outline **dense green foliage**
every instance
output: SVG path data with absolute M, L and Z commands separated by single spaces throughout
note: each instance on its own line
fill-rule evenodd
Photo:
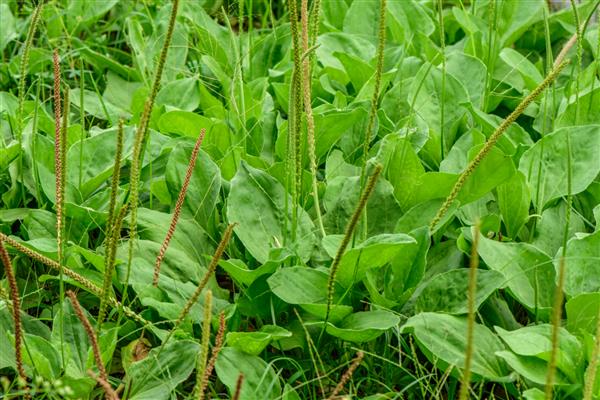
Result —
M 232 398 L 242 373 L 240 400 L 328 398 L 360 350 L 365 355 L 341 391 L 361 400 L 457 398 L 467 354 L 469 263 L 478 256 L 470 392 L 473 398 L 542 400 L 550 370 L 556 369 L 551 388 L 556 399 L 583 399 L 586 382 L 600 400 L 600 368 L 593 370 L 600 314 L 600 33 L 595 0 L 583 0 L 576 9 L 551 10 L 545 0 L 387 0 L 382 75 L 377 75 L 380 0 L 321 0 L 317 21 L 312 7 L 310 51 L 297 53 L 311 66 L 312 116 L 308 118 L 297 86 L 305 77 L 295 72 L 288 2 L 253 0 L 234 2 L 181 0 L 158 92 L 148 121 L 143 120 L 173 7 L 168 0 L 49 1 L 44 5 L 30 50 L 25 45 L 35 7 L 28 2 L 0 0 L 0 226 L 16 277 L 23 333 L 22 362 L 27 383 L 20 381 L 15 352 L 14 298 L 6 265 L 0 267 L 0 390 L 9 399 L 33 390 L 33 399 L 102 398 L 105 392 L 87 372 L 99 373 L 89 337 L 65 291 L 74 290 L 95 331 L 110 385 L 124 399 L 198 398 L 194 389 L 208 339 L 214 344 L 221 311 L 227 320 L 224 340 L 205 398 Z M 501 123 L 549 74 L 558 53 L 576 32 L 583 32 L 565 56 L 571 62 L 508 128 L 471 173 L 438 223 L 431 223 L 461 174 Z M 62 99 L 69 88 L 69 104 L 64 105 L 64 177 L 56 177 L 56 154 L 52 52 L 56 49 L 60 58 Z M 155 263 L 173 216 L 199 130 L 206 130 L 174 233 L 161 265 L 158 286 L 152 285 Z M 235 224 L 233 235 L 220 258 L 217 249 L 229 224 Z M 188 303 L 203 278 L 211 277 L 197 302 Z M 140 151 L 139 185 L 135 188 L 135 153 Z M 561 321 L 553 352 L 553 314 Z M 97 321 L 102 298 L 108 308 L 103 322 Z M 116 152 L 119 176 L 111 196 Z M 212 308 L 205 309 L 206 289 L 212 290 Z M 54 185 L 63 179 L 64 205 Z M 124 126 L 122 147 L 117 136 L 120 119 Z M 215 250 L 216 272 L 207 276 Z M 146 122 L 149 129 L 145 138 L 138 131 Z M 57 222 L 57 213 L 64 215 L 64 230 Z M 314 116 L 314 149 L 310 128 Z

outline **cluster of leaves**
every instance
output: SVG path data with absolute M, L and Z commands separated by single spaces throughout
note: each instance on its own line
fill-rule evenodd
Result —
M 98 332 L 98 342 L 110 382 L 127 399 L 185 398 L 191 391 L 205 313 L 203 299 L 193 305 L 183 323 L 170 330 L 205 275 L 211 258 L 228 224 L 236 223 L 234 236 L 207 287 L 212 290 L 215 329 L 219 313 L 225 312 L 228 332 L 209 388 L 213 396 L 234 395 L 239 374 L 244 376 L 240 399 L 321 398 L 329 395 L 359 349 L 365 356 L 346 390 L 364 399 L 454 397 L 466 355 L 468 267 L 474 232 L 481 232 L 475 303 L 477 310 L 472 361 L 473 396 L 542 399 L 553 349 L 551 318 L 557 284 L 561 284 L 565 298 L 563 326 L 559 331 L 555 392 L 559 398 L 582 398 L 585 371 L 593 358 L 600 304 L 600 32 L 593 18 L 569 55 L 573 61 L 509 128 L 474 171 L 441 221 L 430 229 L 430 224 L 461 173 L 505 117 L 542 82 L 560 49 L 598 4 L 588 0 L 573 8 L 550 13 L 545 0 L 460 2 L 387 1 L 383 75 L 376 77 L 379 1 L 320 0 L 318 44 L 310 55 L 318 197 L 314 197 L 305 118 L 301 120 L 300 187 L 293 197 L 289 117 L 293 112 L 292 41 L 286 3 L 247 0 L 225 8 L 209 0 L 181 2 L 143 154 L 134 253 L 129 254 L 131 228 L 126 217 L 116 248 L 116 267 L 110 292 L 141 317 L 133 320 L 114 307 Z M 0 72 L 0 232 L 102 287 L 118 122 L 125 120 L 117 203 L 128 201 L 135 128 L 140 122 L 167 29 L 171 6 L 164 1 L 126 2 L 106 1 L 51 2 L 43 8 L 40 25 L 29 55 L 22 116 L 19 109 L 18 79 L 31 8 L 14 1 L 1 1 Z M 21 299 L 25 371 L 31 382 L 60 381 L 61 393 L 39 383 L 38 398 L 97 398 L 104 394 L 86 370 L 96 370 L 90 341 L 62 287 L 78 288 L 80 300 L 92 325 L 101 301 L 89 288 L 10 247 Z M 64 196 L 65 240 L 63 259 L 58 261 L 52 85 L 52 48 L 60 48 L 64 85 L 70 87 Z M 364 159 L 384 167 L 337 269 L 329 307 L 330 268 L 361 195 Z M 152 285 L 155 261 L 169 226 L 199 129 L 207 129 L 181 209 L 181 216 L 163 261 L 158 286 Z M 0 372 L 15 377 L 14 327 L 6 279 L 0 290 Z M 377 99 L 374 134 L 365 147 L 372 99 Z M 314 199 L 321 198 L 325 236 L 320 235 Z M 19 393 L 17 378 L 3 382 L 5 392 Z M 594 393 L 600 397 L 600 368 L 595 375 Z M 563 258 L 564 283 L 556 278 Z

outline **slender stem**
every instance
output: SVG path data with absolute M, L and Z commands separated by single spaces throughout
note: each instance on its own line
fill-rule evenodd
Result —
M 356 356 L 353 360 L 349 367 L 344 373 L 340 379 L 340 380 L 336 386 L 333 391 L 327 399 L 328 400 L 333 400 L 337 398 L 338 393 L 340 393 L 344 386 L 352 376 L 354 372 L 358 367 L 362 361 L 364 357 L 364 352 L 358 351 Z
M 443 14 L 443 0 L 438 0 L 438 9 L 440 29 L 440 39 L 442 55 L 442 81 L 440 105 L 440 152 L 441 156 L 440 160 L 443 160 L 445 156 L 445 132 L 444 128 L 445 122 L 445 99 L 446 95 L 445 91 L 446 87 L 446 66 L 445 43 L 445 32 Z
M 174 233 L 180 216 L 181 211 L 194 169 L 199 151 L 206 132 L 205 128 L 202 128 L 196 142 L 191 155 L 188 165 L 183 183 L 174 209 L 174 213 L 165 238 L 162 244 L 156 259 L 153 277 L 153 286 L 158 287 L 159 276 L 160 272 L 160 267 Z
M 354 231 L 365 208 L 368 200 L 374 189 L 378 178 L 382 170 L 381 164 L 377 164 L 360 198 L 356 208 L 347 225 L 345 231 L 342 241 L 337 251 L 330 268 L 328 283 L 328 292 L 326 314 L 324 328 L 325 329 L 327 325 L 333 301 L 334 289 L 336 274 L 343 255 L 353 235 Z
M 63 152 L 65 147 L 63 144 L 64 139 L 63 134 L 66 129 L 61 129 L 61 119 L 62 113 L 61 108 L 60 85 L 60 79 L 61 73 L 58 52 L 55 48 L 53 53 L 54 81 L 54 110 L 55 126 L 54 149 L 55 171 L 55 200 L 56 220 L 57 242 L 57 255 L 59 266 L 59 296 L 61 305 L 64 300 L 64 279 L 62 266 L 64 262 L 63 256 L 64 246 L 64 218 L 63 214 L 64 198 L 64 169 L 63 162 L 65 159 Z M 62 316 L 63 310 L 59 308 L 60 319 L 59 328 L 61 347 L 61 356 L 63 369 L 66 368 L 66 360 L 64 350 L 64 325 Z M 68 97 L 67 92 L 64 93 Z
M 595 341 L 590 361 L 585 373 L 584 386 L 584 400 L 592 400 L 594 386 L 595 386 L 596 375 L 598 364 L 600 361 L 600 307 L 597 314 L 596 325 Z
M 290 97 L 288 125 L 289 144 L 291 145 L 288 150 L 293 170 L 292 197 L 292 216 L 291 241 L 295 243 L 297 232 L 298 206 L 301 192 L 302 159 L 301 144 L 301 123 L 302 101 L 302 81 L 303 77 L 302 73 L 301 52 L 300 37 L 298 25 L 298 13 L 297 0 L 288 0 L 289 10 L 290 26 L 292 34 L 292 44 L 293 68 L 290 85 Z
M 22 149 L 22 143 L 24 112 L 25 88 L 26 78 L 30 51 L 40 18 L 41 12 L 44 2 L 39 2 L 33 13 L 27 35 L 23 50 L 21 61 L 19 68 L 18 103 L 17 118 L 17 126 L 16 130 L 17 134 L 17 138 L 19 145 L 19 149 Z M 18 156 L 18 167 L 21 186 L 21 193 L 23 205 L 24 207 L 26 202 L 23 181 L 23 168 L 22 157 L 23 151 L 20 150 Z
M 563 233 L 562 249 L 559 261 L 558 280 L 554 296 L 554 303 L 552 313 L 552 328 L 551 341 L 552 345 L 546 380 L 545 391 L 546 399 L 551 400 L 553 397 L 553 389 L 558 359 L 559 343 L 559 339 L 561 324 L 562 310 L 564 298 L 563 290 L 566 270 L 566 251 L 569 234 L 571 213 L 572 201 L 572 168 L 570 136 L 566 135 L 567 155 L 567 202 L 565 214 L 565 225 Z
M 468 303 L 467 330 L 467 345 L 466 349 L 464 370 L 459 395 L 459 400 L 467 400 L 469 391 L 471 372 L 471 367 L 474 345 L 474 335 L 475 315 L 476 311 L 475 306 L 475 301 L 477 281 L 477 271 L 479 264 L 478 248 L 480 233 L 480 223 L 476 222 L 474 229 L 471 253 L 469 275 L 467 299 Z
M 111 285 L 112 277 L 114 269 L 117 243 L 117 235 L 120 228 L 119 223 L 117 223 L 116 207 L 119 185 L 124 132 L 122 119 L 118 121 L 117 139 L 117 143 L 113 168 L 108 214 L 106 228 L 105 268 L 103 279 L 102 295 L 97 320 L 98 332 L 100 332 L 102 324 L 106 315 L 106 307 Z
M 446 199 L 431 222 L 429 227 L 431 232 L 442 219 L 460 192 L 470 175 L 474 172 L 477 167 L 508 128 L 525 110 L 529 104 L 535 100 L 556 78 L 562 69 L 566 66 L 567 62 L 562 62 L 554 67 L 552 71 L 547 76 L 529 95 L 525 97 L 513 112 L 506 118 L 489 138 L 476 156 L 469 163 L 465 169 L 460 175 L 451 192 Z
M 326 234 L 323 223 L 319 199 L 317 179 L 317 168 L 315 134 L 315 126 L 311 100 L 311 66 L 309 57 L 303 57 L 302 66 L 303 77 L 302 82 L 303 101 L 307 122 L 307 136 L 309 159 L 311 171 L 312 185 L 312 191 L 318 227 L 323 238 Z M 308 0 L 301 0 L 302 39 L 302 50 L 304 54 L 308 54 L 309 50 L 309 37 L 308 4 Z
M 15 363 L 19 377 L 25 382 L 28 380 L 23 365 L 21 348 L 23 341 L 23 331 L 20 313 L 21 312 L 20 299 L 16 278 L 9 255 L 3 244 L 4 240 L 0 237 L 0 258 L 4 267 L 8 282 L 10 291 L 10 297 L 12 301 L 12 310 L 14 326 L 15 340 Z
M 139 182 L 141 170 L 142 160 L 145 148 L 144 143 L 145 143 L 149 122 L 155 99 L 159 89 L 163 71 L 166 61 L 175 26 L 177 14 L 179 6 L 179 0 L 173 0 L 171 13 L 164 43 L 160 54 L 150 95 L 145 104 L 135 136 L 130 179 L 130 196 L 129 200 L 130 208 L 130 234 L 125 284 L 128 284 L 130 275 L 135 243 L 137 236 L 137 211 L 139 199 Z M 123 303 L 127 298 L 127 289 L 124 293 Z
M 362 177 L 361 182 L 364 181 L 366 167 L 367 163 L 370 144 L 373 134 L 379 101 L 379 95 L 381 84 L 381 79 L 383 71 L 384 57 L 386 34 L 386 18 L 387 0 L 380 0 L 379 27 L 378 34 L 377 61 L 375 75 L 374 89 L 372 97 L 368 123 L 363 146 L 363 154 Z

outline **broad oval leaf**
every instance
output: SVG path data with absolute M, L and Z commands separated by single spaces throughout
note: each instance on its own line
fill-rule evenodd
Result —
M 191 216 L 201 225 L 205 228 L 208 228 L 210 216 L 214 213 L 221 185 L 220 171 L 218 167 L 206 152 L 200 150 L 196 162 L 183 205 L 183 210 Z M 180 192 L 182 188 L 193 147 L 192 143 L 179 143 L 171 152 L 165 173 L 167 187 L 172 195 L 174 207 L 177 196 L 175 194 Z
M 427 282 L 420 288 L 417 289 L 418 295 L 415 300 L 415 312 L 429 311 L 434 312 L 443 312 L 451 314 L 466 314 L 468 311 L 467 300 L 467 296 L 469 280 L 469 270 L 465 268 L 461 268 L 436 275 Z M 485 270 L 477 270 L 477 280 L 475 305 L 476 309 L 495 291 L 503 286 L 504 282 L 504 277 L 500 272 Z
M 188 378 L 195 366 L 200 345 L 194 341 L 186 340 L 172 341 L 165 344 L 164 348 L 160 347 L 151 350 L 146 358 L 131 365 L 126 372 L 131 383 L 129 398 L 133 400 L 153 400 L 170 399 L 178 384 Z
M 567 244 L 565 259 L 565 276 L 564 291 L 570 296 L 576 296 L 583 293 L 587 293 L 600 292 L 600 230 L 596 232 L 580 238 L 573 238 Z
M 215 366 L 216 373 L 219 379 L 229 390 L 232 395 L 235 391 L 237 380 L 240 374 L 244 374 L 244 380 L 241 390 L 240 399 L 249 400 L 255 400 L 278 399 L 281 395 L 281 385 L 278 376 L 270 365 L 260 358 L 252 355 L 246 354 L 236 349 L 229 347 L 224 347 L 219 354 Z
M 527 178 L 534 204 L 541 210 L 552 200 L 568 194 L 568 172 L 567 163 L 569 156 L 571 160 L 571 194 L 576 194 L 585 190 L 600 173 L 600 158 L 597 153 L 600 148 L 600 125 L 588 125 L 584 126 L 568 127 L 559 129 L 553 133 L 544 137 L 523 154 L 520 161 L 519 169 Z
M 504 275 L 506 285 L 511 293 L 519 302 L 532 311 L 536 310 L 544 315 L 548 314 L 553 305 L 554 281 L 555 273 L 551 258 L 546 254 L 532 245 L 525 243 L 504 243 L 488 239 L 482 236 L 479 243 L 478 250 L 479 254 L 488 267 Z
M 228 220 L 232 223 L 238 223 L 235 229 L 235 233 L 255 259 L 262 263 L 268 262 L 270 250 L 281 246 L 291 235 L 293 211 L 291 197 L 277 180 L 262 170 L 254 168 L 242 161 L 237 173 L 231 182 L 231 189 L 228 200 L 227 209 Z M 295 253 L 305 262 L 309 259 L 315 242 L 314 225 L 306 212 L 301 207 L 298 211 L 297 243 L 290 245 Z
M 348 287 L 354 283 L 359 282 L 364 278 L 367 270 L 378 268 L 390 262 L 404 249 L 408 247 L 417 247 L 417 240 L 410 236 L 405 234 L 382 234 L 370 238 L 344 253 L 340 262 L 336 276 L 336 280 L 345 287 Z
M 328 322 L 326 332 L 345 341 L 359 343 L 371 341 L 379 336 L 389 329 L 399 325 L 400 318 L 394 314 L 390 312 L 382 310 L 352 313 L 336 324 Z
M 417 340 L 418 345 L 431 361 L 442 370 L 446 370 L 447 366 L 464 367 L 467 342 L 466 338 L 467 322 L 465 318 L 444 314 L 427 312 L 418 314 L 410 318 L 402 328 L 403 333 L 411 332 Z M 495 356 L 495 352 L 504 350 L 504 346 L 500 340 L 490 329 L 483 325 L 475 324 L 473 337 L 474 341 L 472 363 L 471 367 L 475 380 L 487 379 L 500 382 L 510 380 L 507 376 L 508 372 L 504 361 Z

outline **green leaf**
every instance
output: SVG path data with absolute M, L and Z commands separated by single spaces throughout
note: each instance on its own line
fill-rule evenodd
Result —
M 99 119 L 115 122 L 120 118 L 124 118 L 127 119 L 131 117 L 131 113 L 121 108 L 114 104 L 107 98 L 105 98 L 98 93 L 88 90 L 84 90 L 83 97 L 83 107 L 85 112 Z M 80 99 L 81 101 L 80 93 L 80 89 L 71 89 L 69 98 L 71 103 L 81 109 Z
M 289 304 L 306 304 L 327 303 L 327 290 L 328 274 L 322 271 L 310 268 L 298 267 L 283 268 L 279 270 L 270 277 L 268 279 L 269 286 L 276 295 Z M 342 289 L 336 285 L 337 292 L 341 295 Z
M 229 346 L 248 354 L 256 356 L 260 354 L 272 341 L 287 337 L 291 337 L 292 333 L 285 329 L 275 325 L 265 325 L 261 327 L 260 331 L 252 332 L 229 332 L 226 336 L 226 341 Z
M 582 237 L 571 239 L 567 244 L 565 259 L 565 273 L 564 292 L 569 296 L 575 296 L 584 293 L 600 292 L 600 230 L 596 232 Z
M 468 312 L 467 301 L 467 297 L 469 278 L 469 269 L 461 268 L 436 275 L 416 290 L 418 294 L 415 300 L 415 308 L 416 312 L 430 311 L 433 312 L 442 312 L 452 314 L 465 314 Z M 477 273 L 475 307 L 476 309 L 494 292 L 503 286 L 504 282 L 504 276 L 498 272 L 485 270 L 478 270 Z
M 526 243 L 504 243 L 481 237 L 478 248 L 479 255 L 490 269 L 500 272 L 504 275 L 506 285 L 513 296 L 522 304 L 530 310 L 540 312 L 544 315 L 548 314 L 553 305 L 554 281 L 555 273 L 551 258 L 535 247 Z
M 431 313 L 427 312 L 418 314 L 410 318 L 402 328 L 403 333 L 411 332 L 416 339 L 419 347 L 436 366 L 442 370 L 446 370 L 449 365 L 460 368 L 464 367 L 467 342 L 466 340 L 467 324 L 466 319 L 445 314 Z M 495 356 L 496 352 L 504 349 L 502 342 L 485 325 L 475 324 L 473 337 L 474 341 L 472 363 L 471 367 L 475 380 L 487 379 L 500 382 L 509 380 L 508 373 L 504 362 Z
M 551 357 L 552 345 L 552 326 L 547 324 L 524 327 L 513 331 L 507 331 L 499 327 L 494 327 L 501 338 L 516 355 L 529 357 L 535 357 L 548 363 Z M 558 350 L 557 367 L 572 383 L 581 382 L 581 375 L 580 373 L 583 369 L 583 349 L 577 338 L 571 335 L 568 331 L 561 327 L 559 333 L 559 341 Z
M 580 294 L 567 301 L 566 305 L 567 323 L 566 328 L 572 333 L 578 335 L 583 332 L 587 332 L 594 335 L 597 324 L 598 317 L 600 310 L 600 295 L 599 291 L 594 293 L 586 293 Z
M 153 400 L 170 399 L 177 386 L 189 377 L 196 364 L 197 355 L 200 347 L 195 341 L 187 340 L 171 341 L 162 347 L 151 350 L 143 360 L 134 363 L 127 369 L 126 374 L 131 383 L 129 395 L 131 400 Z
M 235 229 L 235 233 L 255 259 L 262 263 L 268 262 L 270 250 L 288 241 L 291 236 L 292 215 L 291 198 L 277 180 L 263 171 L 253 168 L 243 161 L 231 184 L 231 188 L 227 204 L 227 213 L 230 223 L 238 223 Z M 314 225 L 306 212 L 300 208 L 298 218 L 297 243 L 288 244 L 301 260 L 307 261 L 312 251 L 315 239 L 314 232 Z
M 479 59 L 467 54 L 456 51 L 451 53 L 447 57 L 446 64 L 447 72 L 460 81 L 467 91 L 470 101 L 475 108 L 480 107 L 486 89 L 485 84 L 487 72 L 487 66 Z
M 498 186 L 512 177 L 515 172 L 515 168 L 510 157 L 498 149 L 493 147 L 490 150 L 474 171 L 466 180 L 457 198 L 460 203 L 464 205 L 479 199 L 484 196 Z M 472 160 L 484 145 L 476 145 L 468 151 L 469 159 Z
M 198 79 L 194 77 L 190 78 L 186 78 L 173 81 L 163 86 L 158 93 L 156 99 L 156 104 L 170 106 L 185 111 L 194 111 L 200 105 L 200 92 Z
M 499 208 L 507 233 L 510 238 L 516 238 L 520 230 L 527 221 L 529 214 L 529 210 L 531 197 L 525 176 L 519 171 L 510 178 L 496 188 L 496 196 Z
M 280 269 L 267 279 L 270 288 L 273 293 L 287 303 L 300 305 L 304 309 L 312 314 L 325 319 L 327 304 L 327 292 L 328 274 L 322 271 L 306 267 L 290 267 Z M 347 315 L 352 312 L 352 307 L 336 304 L 343 295 L 343 289 L 338 284 L 334 284 L 334 299 L 331 311 L 330 320 L 333 322 L 338 321 Z
M 571 158 L 571 177 L 572 181 L 571 194 L 576 194 L 585 190 L 592 182 L 600 172 L 600 158 L 597 151 L 600 147 L 600 125 L 590 125 L 565 128 L 559 129 L 551 134 L 544 137 L 522 155 L 518 169 L 527 177 L 534 204 L 540 211 L 552 200 L 568 194 L 568 179 L 567 158 Z M 570 153 L 568 145 L 570 143 Z
M 542 82 L 543 78 L 541 74 L 537 69 L 527 58 L 517 51 L 511 48 L 503 48 L 500 53 L 500 58 L 510 67 L 511 71 L 517 71 L 521 77 L 525 84 L 525 88 L 529 90 L 533 90 Z M 522 89 L 521 87 L 517 87 L 518 90 Z M 514 74 L 510 74 L 512 77 Z
M 400 318 L 391 312 L 382 310 L 377 310 L 373 311 L 367 311 L 350 314 L 341 321 L 335 325 L 330 322 L 327 323 L 326 332 L 333 336 L 349 342 L 360 343 L 371 341 L 390 329 L 396 326 L 400 323 Z
M 587 88 L 583 89 L 579 96 L 572 95 L 568 100 L 566 107 L 558 117 L 556 124 L 556 128 L 571 126 L 594 124 L 596 125 L 600 124 L 600 88 L 593 89 L 593 85 L 590 89 Z
M 78 188 L 83 199 L 87 199 L 102 185 L 112 176 L 114 168 L 114 162 L 116 150 L 116 144 L 117 128 L 112 128 L 101 133 L 77 142 L 67 150 L 67 179 Z M 131 125 L 124 128 L 124 139 L 122 155 L 122 162 L 129 157 L 133 149 L 133 144 L 135 128 Z M 102 148 L 102 152 L 97 150 Z
M 414 39 L 414 36 L 420 33 L 425 36 L 430 36 L 436 29 L 435 24 L 428 12 L 420 3 L 410 2 L 396 2 L 392 1 L 387 4 L 388 14 L 388 24 L 393 38 L 396 43 L 405 43 Z
M 466 112 L 463 103 L 468 103 L 469 97 L 463 85 L 450 74 L 446 73 L 444 78 L 441 69 L 426 63 L 421 68 L 413 81 L 409 98 L 412 104 L 412 110 L 416 117 L 424 120 L 430 129 L 430 137 L 421 154 L 425 161 L 438 165 L 442 159 L 442 150 L 445 155 L 450 149 L 455 140 L 458 124 Z M 440 149 L 443 142 L 444 150 Z
M 263 275 L 270 274 L 274 272 L 280 264 L 280 263 L 269 261 L 255 269 L 251 269 L 245 264 L 243 260 L 237 259 L 231 259 L 227 260 L 220 260 L 219 265 L 237 282 L 247 286 L 251 285 L 257 278 Z
M 526 379 L 539 385 L 545 385 L 548 373 L 546 362 L 535 357 L 521 356 L 515 354 L 509 351 L 499 351 L 495 354 L 502 359 L 515 371 Z M 557 371 L 555 378 L 555 385 L 564 385 L 568 384 L 568 380 L 561 371 Z
M 401 251 L 405 250 L 409 247 L 417 247 L 417 241 L 411 236 L 404 234 L 383 234 L 371 237 L 357 246 L 345 252 L 340 262 L 336 276 L 336 280 L 343 286 L 347 288 L 363 279 L 367 270 L 379 268 L 393 260 Z
M 323 200 L 325 210 L 324 223 L 326 230 L 331 233 L 342 233 L 356 208 L 360 197 L 360 176 L 339 176 L 331 179 L 328 183 Z M 369 235 L 393 232 L 395 221 L 401 216 L 401 210 L 393 194 L 393 189 L 389 182 L 380 177 L 366 205 L 367 218 L 368 224 L 367 229 Z M 362 232 L 360 225 L 356 231 Z
M 183 205 L 184 212 L 195 219 L 203 228 L 208 229 L 211 217 L 216 212 L 215 208 L 217 201 L 221 185 L 221 180 L 219 168 L 212 160 L 208 154 L 201 150 L 198 155 Z M 180 143 L 173 148 L 165 171 L 166 183 L 170 193 L 174 194 L 180 192 L 182 188 L 193 147 L 192 143 Z M 172 197 L 176 201 L 176 195 Z M 174 201 L 172 207 L 176 206 Z
M 18 36 L 16 29 L 15 19 L 12 13 L 8 4 L 2 3 L 0 6 L 0 15 L 2 15 L 2 23 L 0 26 L 0 52 L 3 52 L 7 44 Z
M 165 259 L 169 259 L 171 250 L 178 250 L 185 253 L 188 258 L 202 265 L 209 265 L 206 257 L 212 255 L 215 247 L 214 242 L 210 240 L 203 228 L 194 220 L 185 218 L 180 218 L 168 248 Z M 159 244 L 163 242 L 168 230 L 172 217 L 172 215 L 153 210 L 146 208 L 139 208 L 137 217 L 139 238 L 143 240 L 149 240 Z M 193 267 L 188 267 L 182 265 L 177 269 L 181 272 Z M 198 277 L 198 273 L 186 278 Z M 158 253 L 151 255 L 155 258 Z
M 319 45 L 316 50 L 317 59 L 322 63 L 324 67 L 329 67 L 344 71 L 344 67 L 337 57 L 335 57 L 334 52 L 345 53 L 359 57 L 364 60 L 369 60 L 373 58 L 375 54 L 375 47 L 373 43 L 357 35 L 342 33 L 325 33 L 318 36 L 317 41 Z
M 236 349 L 229 347 L 225 347 L 220 352 L 215 365 L 216 373 L 219 379 L 228 389 L 232 395 L 235 391 L 237 380 L 240 374 L 244 374 L 244 380 L 241 390 L 240 399 L 249 400 L 278 399 L 282 394 L 281 385 L 278 376 L 270 365 L 258 357 L 246 354 Z

